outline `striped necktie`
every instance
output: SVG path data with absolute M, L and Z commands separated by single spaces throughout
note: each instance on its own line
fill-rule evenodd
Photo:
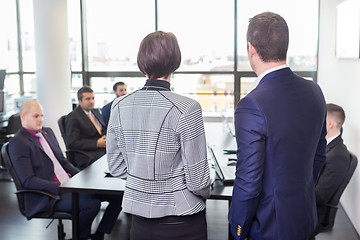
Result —
M 91 121 L 97 130 L 100 135 L 102 134 L 100 129 L 98 125 L 96 123 L 93 117 L 92 116 L 91 111 L 89 111 L 88 114 L 88 116 Z

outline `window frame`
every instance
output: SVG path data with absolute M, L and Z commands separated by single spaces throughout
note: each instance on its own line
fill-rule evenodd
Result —
M 93 77 L 145 77 L 140 71 L 89 71 L 87 43 L 87 36 L 86 31 L 87 27 L 86 16 L 86 0 L 79 0 L 80 8 L 81 43 L 81 57 L 82 61 L 81 66 L 81 71 L 71 71 L 72 75 L 76 75 L 80 74 L 82 77 L 83 85 L 90 85 L 90 79 Z M 241 96 L 240 94 L 241 90 L 241 78 L 246 77 L 256 77 L 256 74 L 252 71 L 238 71 L 238 45 L 237 41 L 238 33 L 237 29 L 238 25 L 237 20 L 238 4 L 238 0 L 234 0 L 234 56 L 234 67 L 232 71 L 178 71 L 173 74 L 204 74 L 208 75 L 229 74 L 234 76 L 234 101 L 235 107 Z M 20 18 L 20 0 L 16 0 L 16 6 L 17 27 L 18 41 L 18 56 L 19 72 L 8 72 L 9 75 L 15 74 L 19 75 L 20 95 L 24 95 L 24 74 L 35 74 L 35 72 L 24 72 L 23 66 L 22 55 L 21 23 Z M 316 71 L 295 71 L 293 72 L 303 77 L 310 78 L 317 82 L 318 65 L 316 62 Z M 158 30 L 158 1 L 154 0 L 155 8 L 154 31 Z M 320 4 L 318 0 L 318 7 L 320 12 Z M 318 46 L 317 48 L 316 56 L 318 56 Z M 318 18 L 319 20 L 319 13 Z

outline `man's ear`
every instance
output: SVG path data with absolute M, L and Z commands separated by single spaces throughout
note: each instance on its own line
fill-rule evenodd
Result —
M 327 121 L 329 130 L 330 129 L 332 129 L 336 127 L 336 124 L 334 120 L 330 119 L 328 120 Z
M 253 45 L 249 42 L 247 43 L 248 45 L 248 52 L 250 57 L 253 57 L 256 53 L 257 55 L 257 52 Z
M 25 112 L 21 112 L 20 115 L 21 122 L 22 121 L 24 121 L 25 116 Z

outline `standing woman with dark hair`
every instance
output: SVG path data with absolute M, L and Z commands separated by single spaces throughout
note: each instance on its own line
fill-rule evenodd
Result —
M 170 87 L 171 74 L 180 66 L 181 54 L 176 37 L 171 33 L 158 31 L 150 34 L 144 38 L 140 46 L 137 60 L 139 68 L 148 78 L 143 88 L 124 97 L 116 99 L 112 106 L 107 135 L 107 154 L 110 173 L 114 176 L 127 179 L 123 200 L 123 211 L 132 214 L 133 218 L 130 236 L 131 240 L 177 239 L 198 240 L 207 239 L 207 229 L 204 211 L 205 207 L 204 199 L 210 197 L 210 185 L 209 168 L 207 160 L 204 128 L 201 108 L 198 102 L 189 98 L 171 92 Z

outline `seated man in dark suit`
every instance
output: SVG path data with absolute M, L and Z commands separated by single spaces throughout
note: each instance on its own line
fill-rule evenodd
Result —
M 343 142 L 341 129 L 345 119 L 345 113 L 341 106 L 333 104 L 327 104 L 327 117 L 326 121 L 327 133 L 326 137 L 327 141 L 326 151 L 327 153 L 327 157 L 324 165 L 320 173 L 315 189 L 317 207 L 318 221 L 317 226 L 313 235 L 314 236 L 318 233 L 324 231 L 329 230 L 329 222 L 334 222 L 334 219 L 329 219 L 328 210 L 330 209 L 325 205 L 330 203 L 331 197 L 333 196 L 345 177 L 350 164 L 350 154 Z
M 126 94 L 127 94 L 127 88 L 124 82 L 116 82 L 113 86 L 113 91 L 117 98 Z M 105 124 L 107 126 L 109 121 L 111 108 L 113 101 L 112 101 L 103 106 L 103 107 L 101 111 L 102 117 Z
M 76 150 L 80 150 L 92 156 L 90 158 L 82 154 L 76 154 L 74 160 L 77 166 L 81 171 L 106 153 L 106 127 L 103 121 L 100 113 L 98 109 L 94 109 L 94 92 L 90 87 L 84 86 L 78 90 L 77 96 L 79 105 L 71 112 L 66 116 L 65 123 L 66 134 L 65 141 L 67 148 Z
M 43 121 L 43 112 L 41 106 L 35 101 L 31 100 L 23 103 L 21 107 L 20 112 L 22 127 L 12 139 L 9 144 L 9 154 L 20 180 L 25 188 L 43 190 L 60 196 L 62 198 L 54 205 L 54 210 L 69 212 L 71 213 L 72 207 L 72 199 L 70 193 L 59 193 L 59 186 L 80 171 L 72 165 L 63 155 L 53 131 L 49 128 L 42 127 Z M 85 194 L 79 194 L 79 231 L 80 239 L 90 239 L 91 225 L 99 210 L 101 201 L 105 196 Z M 104 239 L 104 233 L 110 233 L 117 220 L 118 215 L 121 210 L 121 199 L 111 200 L 104 214 L 97 230 L 91 239 Z M 42 195 L 37 195 L 30 193 L 25 195 L 26 216 L 29 219 L 36 214 L 48 210 L 49 197 Z

